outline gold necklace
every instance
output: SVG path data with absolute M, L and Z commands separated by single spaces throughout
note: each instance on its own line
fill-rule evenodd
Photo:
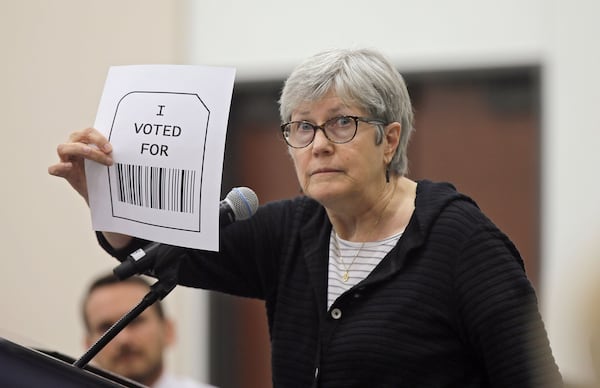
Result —
M 363 241 L 352 260 L 348 266 L 345 265 L 343 258 L 341 254 L 337 232 L 333 228 L 333 239 L 334 245 L 337 255 L 339 262 L 344 269 L 341 277 L 343 282 L 347 282 L 350 276 L 349 273 L 350 269 L 356 260 L 358 256 L 364 247 L 367 241 Z M 391 195 L 379 216 L 374 225 L 369 235 L 370 236 L 373 232 L 379 223 L 383 216 L 394 195 L 395 191 L 396 185 L 394 184 L 393 190 Z
M 354 263 L 358 255 L 364 247 L 365 242 L 363 242 L 357 251 L 349 265 L 347 267 L 345 264 L 342 257 L 337 234 L 334 229 L 333 233 L 334 233 L 333 240 L 334 238 L 334 246 L 340 263 L 344 269 L 341 277 L 343 282 L 347 282 L 349 279 L 349 274 L 350 268 Z

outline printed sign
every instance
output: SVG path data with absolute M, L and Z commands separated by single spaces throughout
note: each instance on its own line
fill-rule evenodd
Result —
M 225 137 L 234 77 L 234 69 L 202 66 L 141 65 L 110 68 L 94 127 L 105 134 L 113 146 L 114 165 L 109 168 L 86 160 L 86 168 L 93 225 L 96 230 L 118 232 L 174 245 L 213 250 L 218 250 L 218 209 Z

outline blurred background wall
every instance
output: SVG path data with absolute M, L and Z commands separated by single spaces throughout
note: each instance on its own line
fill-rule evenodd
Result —
M 56 145 L 67 140 L 70 132 L 92 126 L 109 66 L 142 63 L 181 63 L 184 7 L 181 1 L 160 1 L 150 0 L 89 2 L 76 0 L 1 0 L 0 5 L 0 43 L 2 59 L 0 66 L 0 109 L 3 118 L 2 137 L 6 152 L 2 152 L 0 158 L 2 189 L 0 196 L 1 241 L 0 300 L 0 335 L 22 344 L 61 352 L 76 358 L 84 353 L 80 306 L 81 296 L 92 277 L 101 272 L 112 270 L 117 262 L 98 249 L 91 227 L 89 212 L 83 200 L 63 182 L 47 174 L 47 166 L 56 161 Z M 203 307 L 197 293 L 178 287 L 166 301 L 168 311 L 178 317 L 179 338 L 177 351 L 169 354 L 172 369 L 202 377 L 207 374 L 205 350 L 207 338 L 205 320 L 194 315 Z
M 469 73 L 501 81 L 489 90 L 499 90 L 506 84 L 498 74 L 525 74 L 533 91 L 530 121 L 535 140 L 525 154 L 531 156 L 522 167 L 532 174 L 533 183 L 510 178 L 522 172 L 519 166 L 506 163 L 508 174 L 477 175 L 457 183 L 459 188 L 486 197 L 486 191 L 509 190 L 531 197 L 521 219 L 511 216 L 504 229 L 512 237 L 517 224 L 532 222 L 531 233 L 521 245 L 531 244 L 531 268 L 555 356 L 566 380 L 583 383 L 592 378 L 585 332 L 580 329 L 578 301 L 588 292 L 581 280 L 600 259 L 591 249 L 600 234 L 600 188 L 597 169 L 600 164 L 600 135 L 596 109 L 600 98 L 600 51 L 594 37 L 600 36 L 600 3 L 594 0 L 508 0 L 501 3 L 489 0 L 428 1 L 382 0 L 361 1 L 347 0 L 287 2 L 271 0 L 242 1 L 204 0 L 156 1 L 152 0 L 87 2 L 72 0 L 3 0 L 0 4 L 0 39 L 3 58 L 0 66 L 3 149 L 0 159 L 2 186 L 0 201 L 2 260 L 0 291 L 0 335 L 27 345 L 54 349 L 76 357 L 84 352 L 78 302 L 87 282 L 97 271 L 113 269 L 115 262 L 100 250 L 91 231 L 88 209 L 66 183 L 47 175 L 46 168 L 56 160 L 55 149 L 72 131 L 92 125 L 108 66 L 137 63 L 176 63 L 236 66 L 237 79 L 223 180 L 224 191 L 235 185 L 261 186 L 261 201 L 293 195 L 297 191 L 289 164 L 267 172 L 270 149 L 282 151 L 275 157 L 285 159 L 282 142 L 265 130 L 277 121 L 275 98 L 284 78 L 298 61 L 320 50 L 335 47 L 374 47 L 386 53 L 407 77 L 409 89 L 427 115 L 418 116 L 415 146 L 424 153 L 439 136 L 435 130 L 446 123 L 438 108 L 426 110 L 434 95 L 444 106 L 455 101 L 479 101 L 468 89 L 429 88 L 432 74 L 459 74 L 468 86 L 474 84 Z M 227 386 L 215 366 L 232 353 L 217 353 L 229 342 L 226 329 L 219 331 L 214 319 L 237 321 L 236 336 L 254 339 L 245 345 L 255 351 L 255 357 L 239 357 L 234 362 L 268 369 L 268 356 L 265 352 L 266 329 L 260 326 L 257 309 L 201 291 L 179 288 L 167 298 L 168 309 L 178 320 L 180 342 L 169 358 L 173 370 Z M 452 172 L 441 172 L 420 160 L 413 148 L 415 173 L 453 180 Z M 459 144 L 447 150 L 449 161 L 459 161 L 465 154 Z M 486 162 L 485 154 L 478 160 L 456 165 L 463 171 Z M 276 187 L 262 181 L 273 172 L 284 179 Z M 520 197 L 507 197 L 506 209 L 514 209 Z M 497 158 L 510 160 L 516 150 L 509 148 Z M 253 162 L 243 173 L 237 170 L 240 161 Z M 461 129 L 456 116 L 451 128 Z M 246 379 L 266 378 L 259 373 Z

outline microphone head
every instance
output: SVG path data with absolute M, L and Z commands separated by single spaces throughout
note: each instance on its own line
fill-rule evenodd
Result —
M 248 219 L 257 211 L 259 204 L 258 198 L 254 191 L 247 187 L 235 187 L 227 194 L 226 199 L 230 205 L 235 217 L 236 221 Z

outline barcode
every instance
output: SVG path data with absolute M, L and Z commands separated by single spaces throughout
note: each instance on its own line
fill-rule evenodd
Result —
M 118 188 L 118 200 L 122 202 L 143 207 L 183 213 L 194 213 L 195 186 L 196 171 L 171 168 L 166 168 L 116 163 L 116 176 Z

